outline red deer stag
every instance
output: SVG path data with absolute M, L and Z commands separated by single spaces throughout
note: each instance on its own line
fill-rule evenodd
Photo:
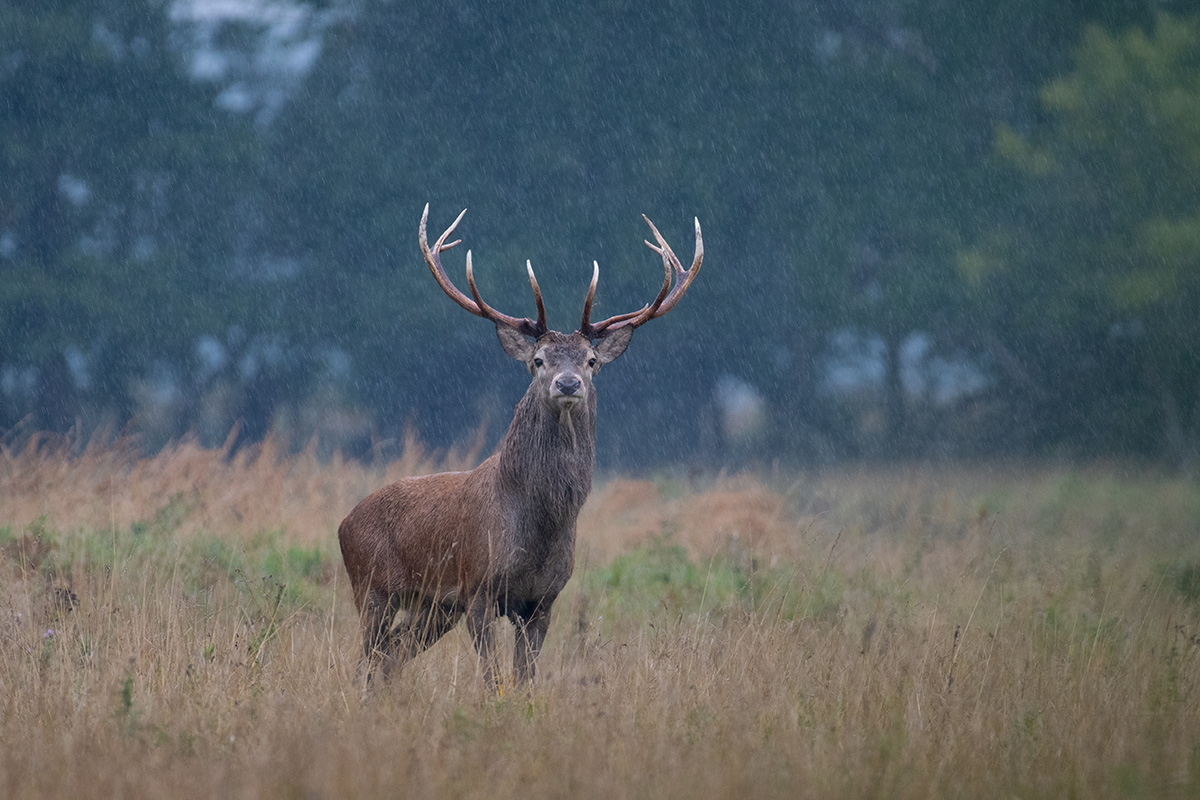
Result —
M 453 285 L 441 263 L 441 254 L 461 241 L 446 242 L 464 216 L 465 209 L 430 248 L 426 237 L 427 204 L 419 226 L 419 243 L 429 269 L 444 292 L 465 311 L 493 322 L 505 353 L 527 366 L 533 378 L 497 451 L 472 471 L 443 473 L 399 480 L 369 495 L 352 510 L 338 528 L 339 542 L 363 626 L 363 668 L 367 682 L 381 660 L 384 675 L 431 645 L 465 616 L 489 685 L 496 677 L 490 624 L 497 615 L 507 616 L 516 626 L 514 669 L 519 682 L 529 682 L 550 621 L 551 606 L 573 572 L 577 517 L 589 493 L 593 476 L 596 397 L 591 381 L 602 365 L 623 354 L 635 328 L 670 311 L 684 295 L 700 269 L 704 249 L 697 219 L 694 262 L 686 271 L 650 219 L 645 218 L 657 243 L 645 243 L 663 258 L 664 282 L 654 301 L 639 310 L 592 323 L 590 315 L 599 276 L 595 266 L 578 330 L 567 335 L 548 329 L 540 289 L 530 263 L 527 270 L 537 308 L 537 320 L 511 317 L 493 309 L 482 298 L 474 280 L 470 251 L 465 256 L 470 298 Z

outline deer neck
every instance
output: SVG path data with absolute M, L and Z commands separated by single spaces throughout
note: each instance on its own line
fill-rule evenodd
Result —
M 590 391 L 588 399 L 567 413 L 548 408 L 530 389 L 518 404 L 511 425 L 500 446 L 499 455 L 500 477 L 506 488 L 523 496 L 539 509 L 539 513 L 555 524 L 573 522 L 590 491 L 595 458 L 595 393 Z

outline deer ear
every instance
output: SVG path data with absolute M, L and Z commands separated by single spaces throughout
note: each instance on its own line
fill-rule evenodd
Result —
M 623 327 L 615 330 L 599 339 L 592 345 L 602 364 L 613 361 L 625 352 L 631 340 L 633 331 L 633 327 Z
M 531 359 L 536 349 L 535 343 L 531 341 L 522 333 L 508 326 L 497 324 L 496 329 L 498 338 L 505 352 L 511 357 L 524 363 Z

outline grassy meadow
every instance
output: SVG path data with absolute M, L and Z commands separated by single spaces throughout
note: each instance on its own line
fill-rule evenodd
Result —
M 465 630 L 458 629 L 364 701 L 354 675 L 360 635 L 336 543 L 336 525 L 357 500 L 390 478 L 473 463 L 472 452 L 431 456 L 410 441 L 396 460 L 375 466 L 292 454 L 270 442 L 234 456 L 183 442 L 149 458 L 120 442 L 69 452 L 51 442 L 0 452 L 0 797 L 338 798 L 343 797 L 888 797 L 1200 797 L 1200 485 L 1122 468 L 971 467 L 825 471 L 791 476 L 599 480 L 582 516 L 576 573 L 559 602 L 533 690 L 487 691 Z

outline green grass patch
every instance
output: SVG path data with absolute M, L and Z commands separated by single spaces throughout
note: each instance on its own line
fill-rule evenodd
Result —
M 803 576 L 795 566 L 763 566 L 754 557 L 719 554 L 705 561 L 691 559 L 686 550 L 667 537 L 661 537 L 616 558 L 605 566 L 584 571 L 578 575 L 581 592 L 600 615 L 642 618 L 665 615 L 673 617 L 718 616 L 752 613 L 786 619 L 823 615 L 838 604 L 841 592 L 841 580 L 827 571 L 814 576 Z

